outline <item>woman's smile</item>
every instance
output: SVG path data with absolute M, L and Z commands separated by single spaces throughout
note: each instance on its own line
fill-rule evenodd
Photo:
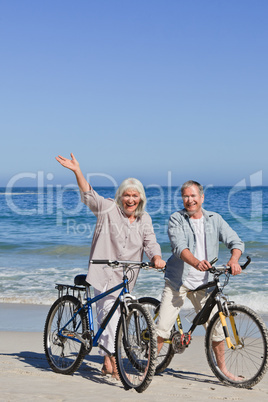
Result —
M 131 189 L 124 192 L 122 198 L 122 202 L 124 210 L 127 215 L 133 215 L 139 204 L 141 198 L 139 192 L 135 190 L 131 190 Z

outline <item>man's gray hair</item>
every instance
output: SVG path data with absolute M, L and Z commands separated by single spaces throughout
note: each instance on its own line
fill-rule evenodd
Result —
M 181 196 L 183 193 L 184 189 L 189 188 L 187 187 L 192 187 L 193 185 L 197 186 L 197 187 L 199 191 L 200 196 L 202 196 L 204 194 L 204 190 L 202 185 L 196 181 L 192 180 L 190 180 L 186 182 L 182 185 L 181 190 Z
M 122 197 L 123 195 L 126 191 L 131 189 L 137 191 L 140 195 L 140 201 L 136 210 L 135 211 L 134 215 L 137 216 L 141 216 L 143 213 L 145 209 L 146 203 L 147 202 L 144 188 L 142 184 L 138 179 L 132 178 L 126 178 L 120 185 L 116 192 L 115 197 L 115 201 L 123 211 Z

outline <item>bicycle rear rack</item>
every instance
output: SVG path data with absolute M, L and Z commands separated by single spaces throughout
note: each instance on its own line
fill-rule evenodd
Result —
M 54 288 L 58 290 L 58 298 L 61 298 L 66 295 L 71 295 L 77 298 L 82 303 L 88 296 L 90 289 L 90 285 L 85 281 L 86 277 L 86 275 L 77 275 L 74 279 L 74 285 L 70 285 L 57 283 Z

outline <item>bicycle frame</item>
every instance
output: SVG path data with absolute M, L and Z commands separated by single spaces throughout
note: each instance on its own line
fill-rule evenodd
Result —
M 206 289 L 211 287 L 215 287 L 215 288 L 211 293 L 206 302 L 202 308 L 196 315 L 190 328 L 187 333 L 191 335 L 197 326 L 206 323 L 211 313 L 211 312 L 217 303 L 215 299 L 216 296 L 219 291 L 218 284 L 218 282 L 219 281 L 215 280 L 213 281 L 201 286 L 194 290 L 189 292 L 194 292 Z M 176 319 L 176 320 L 179 332 L 182 336 L 184 334 L 180 315 L 179 313 Z M 172 340 L 168 339 L 165 339 L 164 342 L 167 343 L 172 343 Z M 157 317 L 158 313 L 157 314 L 154 318 L 154 319 Z M 219 302 L 217 306 L 221 305 Z
M 206 289 L 211 287 L 215 287 L 208 298 L 205 304 L 198 314 L 195 317 L 192 325 L 188 332 L 191 336 L 197 325 L 201 325 L 207 322 L 212 311 L 216 304 L 218 308 L 218 312 L 222 326 L 225 339 L 228 349 L 236 349 L 236 346 L 231 342 L 229 333 L 228 328 L 226 322 L 225 313 L 229 314 L 227 305 L 223 305 L 221 300 L 223 296 L 222 290 L 219 287 L 219 279 L 217 276 L 213 281 L 201 286 L 194 290 L 195 291 Z M 233 333 L 236 344 L 238 346 L 242 344 L 239 337 L 236 327 L 234 317 L 230 315 L 230 320 Z M 226 307 L 224 314 L 223 307 Z
M 92 336 L 92 347 L 98 346 L 98 342 L 100 337 L 104 331 L 112 317 L 115 312 L 120 304 L 121 310 L 121 314 L 124 315 L 125 310 L 125 303 L 124 296 L 126 295 L 132 300 L 136 300 L 136 298 L 130 295 L 129 290 L 128 283 L 128 278 L 125 271 L 125 267 L 123 267 L 124 272 L 123 276 L 123 280 L 120 284 L 113 287 L 104 292 L 99 295 L 92 298 L 89 295 L 89 288 L 83 288 L 87 293 L 86 302 L 79 308 L 75 311 L 72 317 L 63 327 L 58 330 L 58 335 L 65 338 L 71 338 L 73 341 L 86 344 L 87 340 L 77 334 L 77 331 L 81 324 L 81 320 L 77 325 L 72 332 L 65 330 L 71 322 L 74 322 L 77 315 L 84 309 L 87 313 L 89 326 L 89 330 Z M 108 313 L 99 326 L 99 328 L 96 334 L 94 334 L 94 323 L 93 318 L 92 305 L 98 301 L 120 289 L 122 289 Z M 82 289 L 77 286 L 69 286 L 67 287 L 75 290 L 82 291 Z M 60 290 L 67 286 L 63 285 L 57 284 L 57 288 Z M 128 331 L 124 331 L 125 335 Z M 127 336 L 126 340 L 127 344 L 128 342 Z
M 217 304 L 220 320 L 222 325 L 226 343 L 229 349 L 233 349 L 233 350 L 242 345 L 235 323 L 234 317 L 230 314 L 230 320 L 233 333 L 236 345 L 231 342 L 229 332 L 226 324 L 225 313 L 229 314 L 227 304 L 223 305 L 221 300 L 223 296 L 222 291 L 219 286 L 219 278 L 215 277 L 213 281 L 211 281 L 206 284 L 200 286 L 194 290 L 190 290 L 189 292 L 194 292 L 210 288 L 214 288 L 205 303 L 201 310 L 197 313 L 190 328 L 187 333 L 187 335 L 191 336 L 197 326 L 205 324 L 208 320 L 213 309 Z M 178 327 L 179 333 L 183 336 L 184 334 L 181 319 L 179 313 L 176 320 Z M 166 343 L 172 343 L 172 340 L 168 339 L 163 341 Z M 244 265 L 244 269 L 249 262 Z M 225 312 L 223 311 L 225 307 Z

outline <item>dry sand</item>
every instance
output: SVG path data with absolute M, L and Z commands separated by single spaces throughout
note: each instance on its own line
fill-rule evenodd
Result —
M 233 388 L 220 383 L 210 370 L 207 363 L 204 351 L 203 342 L 204 338 L 200 336 L 194 337 L 191 345 L 183 354 L 175 356 L 168 369 L 161 375 L 155 376 L 147 390 L 140 394 L 133 390 L 125 391 L 121 383 L 108 377 L 102 377 L 100 373 L 101 365 L 101 360 L 97 353 L 97 349 L 93 348 L 92 352 L 85 360 L 78 371 L 72 377 L 54 373 L 50 368 L 45 357 L 41 332 L 10 332 L 0 331 L 1 358 L 0 375 L 0 401 L 90 401 L 148 401 L 152 402 L 161 401 L 197 401 L 267 401 L 268 395 L 268 372 L 260 383 L 250 390 Z

